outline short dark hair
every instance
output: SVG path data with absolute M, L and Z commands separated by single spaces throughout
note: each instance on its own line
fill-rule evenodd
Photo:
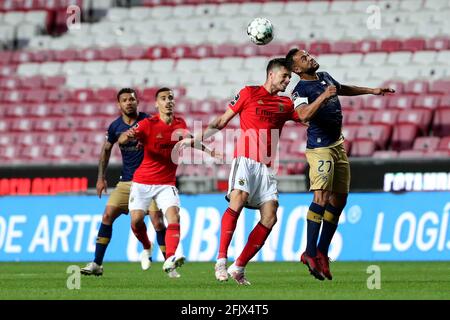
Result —
M 156 93 L 155 94 L 155 99 L 157 99 L 157 98 L 159 94 L 159 93 L 168 91 L 172 91 L 173 90 L 167 87 L 163 87 L 159 89 L 158 89 Z
M 286 56 L 286 63 L 288 66 L 289 70 L 292 70 L 294 64 L 294 60 L 293 58 L 296 53 L 300 51 L 298 48 L 293 48 L 291 49 L 290 49 Z
M 120 101 L 120 96 L 125 93 L 128 93 L 132 94 L 134 93 L 137 99 L 137 93 L 134 89 L 130 88 L 122 88 L 117 94 L 117 101 Z
M 271 70 L 275 68 L 284 67 L 290 70 L 287 65 L 286 60 L 285 58 L 275 58 L 271 60 L 270 60 L 267 66 L 266 71 L 266 75 L 268 75 Z

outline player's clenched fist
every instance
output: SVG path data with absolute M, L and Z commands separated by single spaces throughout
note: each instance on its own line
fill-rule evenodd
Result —
M 329 86 L 325 89 L 324 94 L 323 92 L 325 98 L 327 99 L 331 97 L 336 95 L 337 93 L 337 91 L 336 86 L 332 85 Z

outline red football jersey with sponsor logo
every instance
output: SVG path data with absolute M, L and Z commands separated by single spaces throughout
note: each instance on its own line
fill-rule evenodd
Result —
M 133 181 L 138 183 L 152 185 L 176 185 L 176 175 L 177 165 L 172 159 L 172 151 L 175 144 L 187 134 L 187 127 L 185 122 L 182 118 L 174 117 L 171 124 L 167 124 L 157 115 L 143 120 L 136 125 L 136 138 L 143 144 L 144 152 L 144 157 L 141 164 L 136 170 L 133 177 Z
M 243 156 L 265 164 L 270 166 L 275 156 L 281 131 L 285 122 L 291 120 L 300 122 L 298 115 L 295 111 L 293 104 L 290 98 L 284 96 L 272 95 L 262 86 L 245 86 L 229 105 L 229 108 L 240 115 L 240 123 L 241 133 L 236 144 L 234 154 L 235 157 Z

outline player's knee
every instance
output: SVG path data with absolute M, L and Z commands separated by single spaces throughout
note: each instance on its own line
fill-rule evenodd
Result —
M 330 197 L 330 192 L 325 190 L 316 190 L 314 193 L 314 197 L 313 202 L 323 207 L 324 207 L 328 204 Z
M 115 220 L 115 219 L 122 213 L 117 210 L 111 209 L 112 208 L 107 208 L 103 214 L 102 217 L 102 223 L 108 225 L 112 225 Z

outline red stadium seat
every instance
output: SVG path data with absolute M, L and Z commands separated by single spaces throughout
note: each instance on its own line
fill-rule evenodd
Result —
M 432 128 L 434 135 L 440 136 L 441 137 L 450 135 L 450 108 L 439 108 L 435 110 L 435 113 L 433 121 Z
M 339 99 L 341 106 L 343 110 L 350 109 L 355 110 L 359 109 L 363 107 L 364 98 L 363 97 L 353 96 L 352 97 L 348 96 L 340 96 Z
M 14 132 L 29 132 L 33 130 L 34 123 L 32 119 L 26 118 L 18 118 L 20 119 L 16 119 L 12 120 L 10 130 Z
M 269 57 L 274 56 L 285 55 L 286 53 L 286 48 L 284 44 L 279 43 L 275 42 L 271 42 L 271 43 L 261 46 L 258 47 L 258 55 L 269 56 Z
M 17 135 L 15 142 L 18 145 L 23 146 L 27 146 L 34 145 L 38 144 L 38 136 L 34 133 L 27 132 L 23 132 L 23 133 Z
M 17 90 L 7 90 L 9 91 L 5 91 L 2 95 L 3 97 L 3 101 L 10 102 L 19 102 L 24 100 L 25 92 Z
M 83 117 L 88 117 L 97 116 L 98 103 L 93 103 L 89 101 L 87 101 L 87 102 L 76 105 L 74 110 L 71 115 Z
M 212 45 L 211 45 L 204 44 L 200 45 L 192 47 L 192 57 L 195 58 L 205 58 L 212 57 L 214 54 L 214 50 Z M 234 46 L 232 47 L 235 49 L 236 49 Z M 234 56 L 234 54 L 231 55 Z
M 162 46 L 156 46 L 148 48 L 148 49 L 145 56 L 146 57 L 150 59 L 164 59 L 169 58 L 171 57 L 169 48 Z
M 367 110 L 359 109 L 361 110 L 357 110 L 350 112 L 348 112 L 348 116 L 344 115 L 345 119 L 347 117 L 346 124 L 358 124 L 360 125 L 367 124 L 371 123 L 373 115 L 374 115 L 375 111 L 371 110 Z
M 46 117 L 50 115 L 51 113 L 51 108 L 48 104 L 44 102 L 45 103 L 34 103 L 29 105 L 28 108 L 28 115 L 34 117 Z
M 16 63 L 24 63 L 31 62 L 33 61 L 33 57 L 32 52 L 28 51 L 20 50 L 18 51 L 14 51 L 11 58 L 11 62 Z
M 103 89 L 99 89 L 94 93 L 94 97 L 96 101 L 103 102 L 107 102 L 116 101 L 117 97 L 116 98 L 117 92 L 117 90 L 110 88 L 105 88 Z
M 65 117 L 63 118 L 58 120 L 56 123 L 55 131 L 63 131 L 61 132 L 69 131 L 73 131 L 77 130 L 78 126 L 78 122 L 76 118 L 72 117 Z M 75 131 L 74 134 L 76 134 Z
M 420 150 L 430 152 L 428 151 L 433 151 L 437 149 L 440 141 L 440 137 L 417 137 L 414 142 L 412 150 Z
M 360 127 L 359 125 L 345 125 L 344 127 L 343 125 L 342 132 L 343 134 L 345 139 L 351 142 L 352 141 L 356 138 L 356 136 L 357 132 Z
M 378 44 L 376 40 L 371 40 L 365 39 L 367 40 L 362 40 L 356 43 L 355 46 L 355 51 L 363 53 L 374 52 L 379 51 L 378 46 Z
M 373 153 L 372 157 L 374 158 L 383 159 L 394 159 L 398 157 L 398 152 L 394 150 L 377 150 Z
M 337 41 L 332 43 L 331 44 L 331 52 L 341 54 L 353 52 L 355 51 L 356 47 L 355 43 L 351 41 Z
M 13 145 L 9 145 L 7 146 L 0 146 L 0 158 L 2 161 L 2 163 L 17 163 L 17 160 L 19 155 L 20 147 L 18 146 Z
M 140 59 L 144 58 L 146 53 L 146 49 L 143 47 L 135 46 L 133 47 L 123 47 L 122 50 L 122 56 L 124 59 L 128 59 L 132 60 L 136 59 Z
M 331 46 L 329 42 L 325 41 L 317 41 L 311 43 L 309 49 L 310 53 L 314 54 L 314 55 L 330 53 L 331 51 Z
M 49 133 L 54 131 L 56 127 L 57 122 L 61 120 L 57 118 L 52 117 L 54 118 L 47 118 L 36 120 L 34 128 L 35 131 L 40 132 L 49 132 Z
M 253 44 L 249 43 L 249 44 L 237 46 L 236 49 L 236 55 L 242 57 L 250 57 L 258 55 L 258 47 Z M 220 57 L 224 57 L 223 56 L 218 50 L 214 49 L 214 56 Z
M 446 50 L 450 48 L 450 39 L 446 37 L 435 37 L 437 38 L 428 39 L 426 43 L 426 49 L 429 50 L 435 50 L 439 51 L 442 50 Z
M 364 108 L 366 109 L 370 109 L 381 110 L 386 109 L 387 104 L 388 100 L 387 97 L 379 96 L 368 96 L 366 100 L 365 99 Z
M 412 147 L 414 140 L 418 135 L 419 129 L 416 124 L 399 124 L 394 127 L 391 142 L 392 149 L 399 151 L 409 149 Z
M 48 88 L 52 88 L 50 89 L 61 87 L 65 85 L 66 79 L 64 76 L 51 76 L 49 77 L 45 77 L 43 80 L 43 87 Z
M 406 95 L 402 95 L 398 96 L 394 95 L 393 96 L 389 96 L 388 107 L 390 109 L 394 109 L 407 110 L 412 109 L 414 98 L 413 96 Z
M 34 163 L 42 163 L 46 162 L 47 159 L 45 155 L 45 147 L 40 145 L 28 145 L 30 146 L 25 146 L 20 149 L 18 157 L 22 160 L 32 161 Z
M 413 108 L 424 108 L 432 110 L 436 109 L 439 105 L 440 97 L 439 95 L 423 95 L 415 97 L 413 105 Z M 449 102 L 450 104 L 450 99 Z
M 12 55 L 12 51 L 0 51 L 0 64 L 4 64 L 5 65 L 11 63 L 12 59 L 11 61 Z
M 25 101 L 30 102 L 38 102 L 36 103 L 44 102 L 47 100 L 47 96 L 48 94 L 47 90 L 38 89 L 36 90 L 30 90 L 27 92 L 26 93 L 25 97 Z
M 386 81 L 380 86 L 382 87 L 386 87 L 394 89 L 396 95 L 404 93 L 404 83 L 400 81 L 390 80 Z
M 188 58 L 193 58 L 192 50 L 191 50 L 190 46 L 184 45 L 177 45 L 179 46 L 174 46 L 169 49 L 170 51 L 170 55 L 173 59 Z
M 94 98 L 94 94 L 93 90 L 89 89 L 78 89 L 73 91 L 72 100 L 75 102 L 81 102 L 92 101 Z
M 60 51 L 46 50 L 40 50 L 38 51 L 32 52 L 32 56 L 33 62 L 39 63 L 51 61 L 55 61 L 56 60 L 55 53 Z
M 77 55 L 78 60 L 87 61 L 95 60 L 99 60 L 100 58 L 100 54 L 99 50 L 93 49 L 85 49 L 78 51 L 78 57 Z
M 122 49 L 118 47 L 110 47 L 112 48 L 102 49 L 104 50 L 99 50 L 99 57 L 101 60 L 112 61 L 122 59 Z
M 450 94 L 450 80 L 437 80 L 432 82 L 431 82 L 429 90 L 430 93 L 449 94 Z
M 292 156 L 304 157 L 306 149 L 306 141 L 304 140 L 299 140 L 297 141 L 293 141 L 291 144 L 289 152 Z
M 56 61 L 60 62 L 64 62 L 78 60 L 80 56 L 80 52 L 78 50 L 74 49 L 67 49 L 63 50 L 55 50 L 54 53 L 54 57 Z
M 43 85 L 43 78 L 40 76 L 34 76 L 32 77 L 22 78 L 21 81 L 21 87 L 23 88 L 30 89 L 34 89 L 41 88 Z
M 29 116 L 29 108 L 27 104 L 21 103 L 17 103 L 19 104 L 11 105 L 6 105 L 6 108 L 4 109 L 4 113 L 7 118 L 24 118 Z
M 404 93 L 411 94 L 415 94 L 419 95 L 427 94 L 428 92 L 429 83 L 427 81 L 419 80 L 414 80 L 407 82 L 404 89 Z
M 176 100 L 176 112 L 182 114 L 187 114 L 191 111 L 193 103 L 192 100 L 186 99 L 181 98 Z
M 438 105 L 439 108 L 450 108 L 450 94 L 446 95 L 443 95 L 440 99 Z
M 358 157 L 371 157 L 374 152 L 376 148 L 376 147 L 375 143 L 371 140 L 367 139 L 357 139 L 352 142 L 351 147 L 351 156 Z
M 380 51 L 389 52 L 400 51 L 402 46 L 402 42 L 400 40 L 390 39 L 384 39 L 386 40 L 382 40 L 380 46 Z
M 415 51 L 424 50 L 425 48 L 426 43 L 425 39 L 419 38 L 412 38 L 410 39 L 404 40 L 401 46 L 401 50 L 415 52 Z
M 439 150 L 443 150 L 450 151 L 450 136 L 445 136 L 440 139 L 439 144 L 437 148 Z
M 49 102 L 64 102 L 68 101 L 72 99 L 72 92 L 67 90 L 60 90 L 56 89 L 54 90 L 50 90 L 48 91 L 47 100 Z
M 432 116 L 432 110 L 428 109 L 423 109 L 415 108 L 417 109 L 403 110 L 399 113 L 397 121 L 398 124 L 411 123 L 417 125 L 421 132 L 421 134 L 426 134 L 430 125 Z
M 300 126 L 296 125 L 297 126 L 289 127 L 287 126 L 283 128 L 282 132 L 281 137 L 283 140 L 296 141 L 305 141 L 306 139 L 306 129 Z
M 387 124 L 393 126 L 397 121 L 398 116 L 399 112 L 398 110 L 380 110 L 375 112 L 372 118 L 372 124 Z
M 361 126 L 358 130 L 356 135 L 356 139 L 369 139 L 373 141 L 379 149 L 385 149 L 387 143 L 391 135 L 392 128 L 388 125 L 364 125 L 366 126 Z
M 14 133 L 10 133 L 2 132 L 2 134 L 0 136 L 0 146 L 3 146 L 14 145 L 16 141 L 16 139 L 19 134 Z M 1 133 L 1 129 L 0 131 Z

